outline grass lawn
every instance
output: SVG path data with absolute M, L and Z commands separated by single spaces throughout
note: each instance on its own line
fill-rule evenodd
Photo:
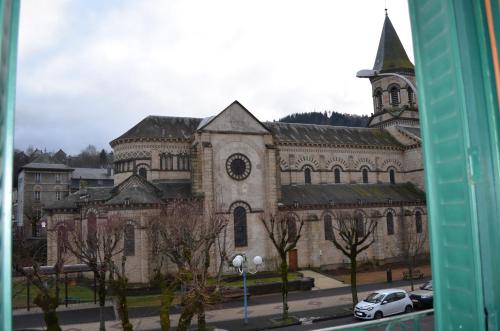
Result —
M 93 302 L 94 298 L 93 287 L 75 284 L 70 282 L 68 285 L 68 298 L 76 299 L 82 302 Z M 128 307 L 159 306 L 160 304 L 160 295 L 145 295 L 143 296 L 131 296 L 127 297 Z M 13 308 L 25 308 L 27 299 L 26 282 L 13 282 Z M 281 277 L 267 277 L 269 278 L 253 279 L 247 279 L 247 286 L 276 282 L 281 282 Z M 37 288 L 33 284 L 30 288 L 30 298 L 31 306 L 35 306 L 33 303 L 33 299 L 39 292 Z M 243 287 L 243 280 L 241 276 L 240 280 L 233 282 L 222 282 L 226 286 Z M 60 299 L 63 305 L 65 295 L 64 288 L 64 284 L 61 284 L 60 291 Z M 288 278 L 289 282 L 298 279 L 297 273 L 289 273 Z M 211 278 L 207 281 L 209 285 L 215 285 L 215 279 Z M 174 304 L 179 302 L 178 298 L 174 299 Z
M 81 302 L 89 302 L 94 300 L 94 294 L 93 289 L 85 286 L 74 285 L 68 284 L 68 298 L 72 298 L 77 299 Z M 14 282 L 12 291 L 13 293 L 13 308 L 19 308 L 26 307 L 27 295 L 27 288 L 25 282 L 20 283 L 18 282 Z M 33 299 L 39 292 L 38 288 L 32 285 L 30 287 L 30 301 L 34 307 Z M 62 302 L 64 301 L 65 291 L 64 284 L 61 284 L 60 289 L 60 297 Z
M 281 282 L 281 277 L 267 277 L 269 278 L 253 279 L 247 279 L 247 286 L 251 285 L 262 284 L 277 282 Z M 234 282 L 223 282 L 224 285 L 229 286 L 243 286 L 243 277 L 241 277 L 241 280 Z M 288 281 L 292 281 L 297 279 L 298 277 L 296 273 L 289 273 L 288 276 Z M 215 283 L 215 279 L 213 282 Z
M 386 271 L 367 271 L 363 272 L 357 272 L 357 284 L 360 285 L 366 284 L 381 283 L 386 282 L 387 278 Z M 392 277 L 393 281 L 399 280 L 403 280 L 403 272 L 408 270 L 405 268 L 392 268 Z M 417 266 L 416 269 L 420 270 L 424 275 L 424 277 L 429 277 L 433 274 L 429 265 L 424 265 L 422 266 Z M 331 277 L 350 285 L 350 274 L 346 273 L 348 274 L 343 274 L 332 276 Z

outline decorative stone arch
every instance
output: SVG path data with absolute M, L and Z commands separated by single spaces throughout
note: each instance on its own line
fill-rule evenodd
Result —
M 285 171 L 290 169 L 290 167 L 287 161 L 284 159 L 280 157 L 279 158 L 279 163 L 281 171 Z
M 313 171 L 317 171 L 319 168 L 319 161 L 314 158 L 313 156 L 309 155 L 303 155 L 299 157 L 295 163 L 295 168 L 298 169 L 303 170 L 304 166 L 308 165 L 309 166 L 311 167 Z
M 415 207 L 411 213 L 412 216 L 414 216 L 418 210 L 421 214 L 422 215 L 426 215 L 425 210 L 423 208 L 419 207 Z
M 353 215 L 357 216 L 358 215 L 362 215 L 363 219 L 364 220 L 370 217 L 368 215 L 363 209 L 355 209 L 353 213 Z
M 382 163 L 381 168 L 382 170 L 387 171 L 391 167 L 396 168 L 394 169 L 398 172 L 401 172 L 403 168 L 403 166 L 401 162 L 399 160 L 395 159 L 387 159 Z
M 140 163 L 138 164 L 137 164 L 135 169 L 135 173 L 140 176 L 147 180 L 148 178 L 148 173 L 149 173 L 151 168 L 150 165 L 149 165 L 145 163 Z
M 360 169 L 364 166 L 368 167 L 369 172 L 370 171 L 374 171 L 376 168 L 374 161 L 366 157 L 360 157 L 362 158 L 358 158 L 354 164 L 354 168 L 357 169 L 362 170 Z
M 326 163 L 326 168 L 332 171 L 335 166 L 341 167 L 342 171 L 344 171 L 349 168 L 346 160 L 340 157 L 331 157 Z
M 299 221 L 300 219 L 300 218 L 297 213 L 290 211 L 286 213 L 285 216 L 287 219 L 292 218 L 296 221 Z
M 89 214 L 94 214 L 96 218 L 97 219 L 98 219 L 100 215 L 99 216 L 99 212 L 98 209 L 91 207 L 92 208 L 88 208 L 85 212 L 85 218 L 88 218 Z
M 395 216 L 397 215 L 396 211 L 392 208 L 386 208 L 383 213 L 383 217 L 386 217 L 389 212 L 390 212 Z
M 247 202 L 240 200 L 236 200 L 238 201 L 235 201 L 230 205 L 227 212 L 232 214 L 237 207 L 244 207 L 247 213 L 252 213 L 252 210 L 250 206 Z

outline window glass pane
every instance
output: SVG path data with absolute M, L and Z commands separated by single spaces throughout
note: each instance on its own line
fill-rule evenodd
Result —
M 135 228 L 133 224 L 128 224 L 125 226 L 124 243 L 124 252 L 125 256 L 134 256 L 135 254 Z
M 368 183 L 368 171 L 365 167 L 362 171 L 362 175 L 363 183 Z
M 308 168 L 307 167 L 304 171 L 305 179 L 305 183 L 307 184 L 311 184 L 311 170 Z
M 386 216 L 387 228 L 387 234 L 389 235 L 393 235 L 394 233 L 394 228 L 393 215 L 390 211 Z
M 336 167 L 334 171 L 335 183 L 340 183 L 340 170 L 337 168 Z
M 235 208 L 233 213 L 234 215 L 234 233 L 235 247 L 247 246 L 247 224 L 246 209 L 240 206 Z
M 329 215 L 325 215 L 324 218 L 324 224 L 325 240 L 333 240 L 333 230 L 332 217 Z
M 420 211 L 416 211 L 415 216 L 416 228 L 416 232 L 418 233 L 422 233 L 422 220 L 421 213 Z

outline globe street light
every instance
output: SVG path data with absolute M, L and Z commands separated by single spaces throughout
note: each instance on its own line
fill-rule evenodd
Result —
M 253 263 L 255 266 L 255 271 L 250 271 L 248 267 L 247 258 L 245 252 L 241 255 L 236 255 L 233 260 L 232 263 L 239 273 L 243 275 L 244 299 L 244 324 L 248 324 L 248 311 L 247 294 L 246 275 L 248 271 L 250 274 L 254 274 L 257 272 L 257 268 L 262 264 L 262 257 L 256 255 L 253 259 Z
M 394 76 L 400 78 L 406 82 L 412 89 L 415 93 L 416 94 L 417 94 L 417 90 L 415 86 L 409 79 L 404 76 L 397 73 L 380 73 L 380 72 L 376 70 L 366 69 L 362 69 L 364 70 L 359 70 L 356 75 L 356 77 L 361 78 L 373 78 L 379 76 Z

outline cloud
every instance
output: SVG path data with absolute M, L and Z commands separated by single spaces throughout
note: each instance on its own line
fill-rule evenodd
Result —
M 382 3 L 367 0 L 339 3 L 325 0 L 309 1 L 286 0 L 241 2 L 228 0 L 200 1 L 187 0 L 167 1 L 67 1 L 57 0 L 44 2 L 24 0 L 21 21 L 18 83 L 16 147 L 24 148 L 30 144 L 56 149 L 62 147 L 73 153 L 91 143 L 100 148 L 150 114 L 203 117 L 215 114 L 237 98 L 262 121 L 273 120 L 294 112 L 333 110 L 367 115 L 372 112 L 371 89 L 368 81 L 354 78 L 356 71 L 373 65 L 384 17 Z M 407 50 L 411 54 L 408 19 L 404 2 L 394 2 L 392 20 Z

